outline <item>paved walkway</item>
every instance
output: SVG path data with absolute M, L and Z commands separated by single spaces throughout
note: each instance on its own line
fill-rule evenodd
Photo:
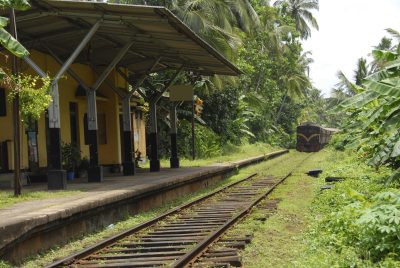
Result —
M 53 221 L 67 218 L 74 214 L 132 197 L 148 192 L 157 191 L 169 186 L 220 172 L 228 171 L 254 161 L 264 159 L 269 156 L 259 156 L 243 160 L 226 163 L 216 164 L 203 167 L 195 167 L 175 169 L 163 169 L 159 172 L 150 172 L 143 170 L 134 176 L 126 176 L 106 177 L 102 183 L 80 183 L 74 182 L 68 184 L 68 190 L 80 190 L 80 192 L 74 193 L 68 196 L 39 200 L 26 201 L 4 208 L 0 208 L 0 249 L 6 245 L 30 230 L 38 226 L 45 225 Z M 45 190 L 47 185 L 43 184 L 39 186 L 32 186 L 37 190 Z

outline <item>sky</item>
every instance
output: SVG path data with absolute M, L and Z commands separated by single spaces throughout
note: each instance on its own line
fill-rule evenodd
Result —
M 392 28 L 400 32 L 400 0 L 319 0 L 319 11 L 314 11 L 313 13 L 319 24 L 319 31 L 313 30 L 310 38 L 302 43 L 305 51 L 311 51 L 314 62 L 311 66 L 310 76 L 315 87 L 321 90 L 325 97 L 329 97 L 331 90 L 338 81 L 336 74 L 339 70 L 343 71 L 348 78 L 353 78 L 353 72 L 356 67 L 357 61 L 360 57 L 366 57 L 379 42 L 383 36 L 391 36 L 385 32 L 385 28 Z

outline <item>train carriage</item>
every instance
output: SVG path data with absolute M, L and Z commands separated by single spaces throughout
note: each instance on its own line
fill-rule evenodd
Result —
M 297 150 L 303 152 L 316 152 L 320 150 L 327 144 L 328 144 L 333 133 L 337 132 L 339 130 L 332 128 L 325 128 L 313 123 L 308 122 L 302 124 L 297 127 Z

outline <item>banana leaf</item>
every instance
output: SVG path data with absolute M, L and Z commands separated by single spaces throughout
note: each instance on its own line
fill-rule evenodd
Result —
M 374 100 L 380 96 L 381 95 L 377 92 L 373 91 L 365 91 L 361 93 L 356 95 L 353 97 L 345 100 L 338 105 L 339 106 L 343 107 L 341 108 L 362 107 L 366 105 Z
M 373 50 L 372 53 L 375 59 L 382 60 L 386 62 L 395 60 L 398 56 L 397 53 L 391 51 L 385 50 Z
M 363 83 L 368 80 L 379 81 L 387 78 L 391 75 L 386 71 L 388 70 L 385 69 L 378 71 L 364 78 Z
M 395 98 L 399 98 L 400 96 L 400 88 L 389 85 L 384 83 L 371 80 L 367 80 L 364 82 L 364 86 L 366 86 L 369 90 L 367 91 L 374 91 L 382 95 L 390 96 Z
M 16 56 L 19 57 L 23 57 L 29 55 L 29 53 L 27 49 L 23 46 L 4 29 L 5 28 L 0 28 L 0 44 Z
M 400 59 L 396 59 L 396 60 L 391 61 L 385 64 L 384 67 L 386 69 L 388 69 L 400 67 Z
M 19 10 L 26 10 L 30 8 L 30 5 L 28 1 L 26 0 L 0 0 L 0 7 L 4 7 L 13 8 Z
M 400 156 L 400 137 L 394 146 L 391 154 L 391 157 L 395 157 Z
M 6 26 L 7 26 L 9 19 L 5 17 L 0 17 L 0 27 L 2 28 Z
M 378 110 L 373 110 L 368 114 L 366 116 L 367 120 L 364 123 L 362 127 L 363 130 L 367 129 L 372 123 L 380 117 L 383 111 L 383 107 L 382 106 L 377 109 Z

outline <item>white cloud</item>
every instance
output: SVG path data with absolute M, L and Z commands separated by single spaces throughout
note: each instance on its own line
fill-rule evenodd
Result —
M 318 32 L 313 30 L 311 38 L 303 43 L 304 49 L 312 51 L 312 57 L 315 61 L 311 66 L 311 71 L 310 75 L 316 87 L 320 89 L 328 97 L 332 88 L 338 81 L 336 77 L 337 71 L 342 70 L 349 78 L 353 78 L 353 71 L 355 68 L 357 60 L 361 57 L 366 57 L 371 51 L 373 46 L 377 45 L 383 36 L 388 36 L 385 31 L 386 28 L 393 28 L 400 31 L 400 0 L 319 0 L 320 10 L 314 14 L 319 24 L 320 28 Z

